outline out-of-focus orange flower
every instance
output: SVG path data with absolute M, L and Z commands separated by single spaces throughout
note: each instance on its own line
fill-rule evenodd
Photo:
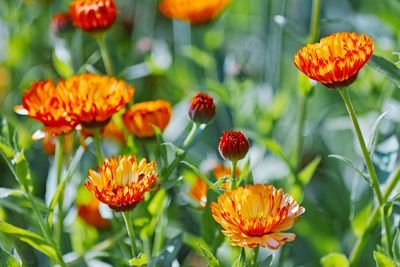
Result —
M 299 70 L 312 79 L 322 83 L 329 88 L 344 87 L 352 83 L 356 78 L 359 71 L 363 67 L 373 54 L 374 48 L 373 40 L 369 36 L 352 32 L 340 32 L 321 39 L 319 43 L 309 44 L 298 51 L 294 58 L 294 63 Z
M 102 217 L 99 210 L 100 205 L 100 201 L 92 195 L 91 199 L 85 204 L 81 204 L 77 206 L 78 212 L 78 216 L 88 224 L 98 229 L 105 229 L 109 228 L 111 224 L 109 220 Z
M 60 81 L 56 87 L 50 79 L 46 81 L 41 81 L 32 83 L 29 90 L 24 92 L 22 99 L 22 106 L 16 106 L 14 109 L 17 113 L 26 114 L 44 124 L 43 130 L 48 133 L 54 135 L 66 134 L 71 132 L 76 127 L 79 122 L 75 116 L 71 115 L 70 100 L 67 92 L 58 88 Z
M 200 208 L 204 208 L 206 206 L 207 200 L 207 184 L 200 178 L 196 178 L 196 180 L 192 187 L 191 187 L 189 192 L 189 196 L 200 203 Z M 221 164 L 217 164 L 213 169 L 213 173 L 216 179 L 218 180 L 224 177 L 230 177 L 231 175 L 231 171 L 232 169 Z M 230 184 L 232 183 L 229 182 L 219 185 L 226 190 L 230 189 Z M 236 168 L 236 176 L 238 176 L 240 172 L 240 168 Z
M 253 248 L 259 246 L 271 249 L 277 249 L 287 242 L 295 240 L 295 233 L 286 233 L 282 232 L 291 228 L 300 218 L 299 216 L 304 213 L 305 209 L 298 204 L 290 194 L 285 194 L 282 189 L 277 190 L 273 185 L 266 185 L 256 184 L 238 188 L 231 191 L 227 191 L 222 195 L 218 197 L 218 202 L 210 205 L 213 217 L 221 226 L 223 234 L 229 237 L 233 246 L 248 247 Z
M 198 93 L 191 99 L 188 112 L 190 119 L 194 122 L 202 124 L 205 124 L 209 122 L 214 118 L 216 111 L 214 101 L 212 97 L 204 93 Z
M 117 125 L 114 120 L 111 120 L 106 126 L 100 129 L 100 134 L 104 139 L 108 139 L 113 140 L 119 143 L 119 144 L 123 144 L 126 142 L 124 133 L 121 130 Z M 80 132 L 83 136 L 87 137 L 88 136 L 93 136 L 93 134 L 92 130 L 87 128 L 83 128 Z
M 220 15 L 224 10 L 231 2 L 231 0 L 162 0 L 159 6 L 160 11 L 167 17 L 169 18 L 181 20 L 193 24 L 199 24 L 211 21 Z
M 53 15 L 51 22 L 50 28 L 54 34 L 59 34 L 63 32 L 73 28 L 73 27 L 70 15 L 68 12 L 62 12 L 64 13 L 60 13 Z
M 172 114 L 172 109 L 171 104 L 164 100 L 157 100 L 153 101 L 142 102 L 135 104 L 128 110 L 122 115 L 122 119 L 129 132 L 139 137 L 151 137 L 155 135 L 152 125 L 156 126 L 162 131 L 165 129 L 169 122 Z
M 89 191 L 93 192 L 100 201 L 106 204 L 112 209 L 116 211 L 127 211 L 131 210 L 140 202 L 144 200 L 143 193 L 156 190 L 159 187 L 151 188 L 156 182 L 158 175 L 155 171 L 156 163 L 153 161 L 148 164 L 144 158 L 138 163 L 135 156 L 119 156 L 118 161 L 114 156 L 110 159 L 105 158 L 102 167 L 98 167 L 98 173 L 90 169 L 88 176 L 88 180 L 85 184 L 85 186 Z
M 72 21 L 76 27 L 78 27 L 86 31 L 91 32 L 104 30 L 110 27 L 114 22 L 116 18 L 116 8 L 115 4 L 113 0 L 73 0 L 70 5 L 70 13 Z
M 59 89 L 69 92 L 71 99 L 71 113 L 77 118 L 84 128 L 99 128 L 107 124 L 113 115 L 124 107 L 130 100 L 133 96 L 135 91 L 131 85 L 122 80 L 119 80 L 113 77 L 89 73 L 69 77 L 62 85 L 65 87 Z
M 46 133 L 43 139 L 43 148 L 46 153 L 50 155 L 53 155 L 55 152 L 55 148 L 56 146 L 55 141 L 56 143 L 56 139 L 52 134 Z M 73 134 L 68 134 L 64 136 L 64 151 L 62 152 L 66 153 L 66 154 L 71 152 L 73 147 L 74 139 L 74 138 Z

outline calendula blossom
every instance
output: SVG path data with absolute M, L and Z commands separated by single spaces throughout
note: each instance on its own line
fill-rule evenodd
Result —
M 217 203 L 213 202 L 210 206 L 213 218 L 223 228 L 222 233 L 230 239 L 232 245 L 236 246 L 254 248 L 258 246 L 265 247 L 271 249 L 278 249 L 287 242 L 295 240 L 295 234 L 283 232 L 291 228 L 300 218 L 299 216 L 304 213 L 305 209 L 298 204 L 290 194 L 284 193 L 282 189 L 277 189 L 272 185 L 255 184 L 237 188 L 231 191 L 227 191 L 222 195 L 218 197 Z
M 319 82 L 330 88 L 335 88 L 348 86 L 355 80 L 360 69 L 365 65 L 372 55 L 374 50 L 374 44 L 372 38 L 364 34 L 359 34 L 352 32 L 340 32 L 321 39 L 319 43 L 309 44 L 298 51 L 294 58 L 294 63 L 298 69 L 310 78 Z

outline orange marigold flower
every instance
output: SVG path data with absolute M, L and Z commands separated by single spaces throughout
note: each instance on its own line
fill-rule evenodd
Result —
M 88 224 L 98 229 L 105 229 L 109 228 L 111 224 L 109 220 L 102 217 L 99 210 L 100 206 L 100 201 L 96 198 L 92 196 L 90 200 L 85 204 L 81 204 L 77 206 L 78 214 L 78 216 Z
M 227 191 L 222 195 L 218 197 L 218 202 L 210 205 L 213 217 L 221 226 L 223 234 L 229 237 L 233 246 L 248 247 L 253 248 L 259 246 L 271 249 L 277 249 L 287 242 L 295 240 L 295 234 L 281 232 L 291 228 L 300 218 L 299 216 L 304 213 L 305 209 L 298 204 L 290 194 L 285 194 L 282 189 L 277 189 L 272 185 L 266 185 L 256 184 L 238 188 L 231 191 Z
M 62 84 L 65 87 L 61 89 L 69 92 L 71 99 L 71 112 L 79 121 L 83 127 L 90 128 L 94 128 L 101 127 L 107 124 L 113 115 L 124 107 L 130 100 L 133 96 L 135 91 L 131 85 L 122 80 L 119 80 L 113 77 L 89 73 L 74 76 L 68 79 Z
M 30 89 L 24 92 L 22 99 L 22 106 L 17 106 L 13 109 L 18 113 L 28 115 L 32 118 L 39 121 L 44 124 L 43 130 L 48 133 L 54 135 L 66 134 L 71 132 L 77 126 L 78 122 L 75 116 L 71 115 L 70 111 L 70 101 L 66 91 L 61 90 L 54 85 L 53 81 L 48 80 L 46 81 L 39 81 L 31 84 Z
M 202 124 L 205 124 L 209 122 L 214 118 L 216 111 L 216 110 L 213 98 L 207 94 L 203 93 L 198 93 L 192 98 L 190 103 L 188 112 L 190 119 L 194 122 Z
M 340 32 L 321 39 L 319 43 L 309 44 L 298 51 L 294 58 L 294 63 L 299 70 L 312 79 L 322 83 L 329 88 L 344 87 L 350 85 L 356 78 L 359 71 L 363 67 L 373 54 L 374 48 L 373 40 L 368 35 L 346 32 Z
M 219 144 L 219 151 L 222 157 L 227 160 L 233 161 L 237 161 L 243 159 L 246 155 L 249 149 L 249 143 L 246 137 L 242 132 L 238 131 L 230 131 L 228 132 L 223 132 Z
M 85 187 L 90 191 L 94 193 L 98 200 L 106 204 L 112 209 L 116 211 L 127 211 L 131 210 L 140 202 L 144 200 L 143 193 L 156 190 L 158 187 L 152 189 L 151 187 L 154 185 L 158 177 L 155 171 L 156 163 L 153 161 L 148 164 L 144 158 L 138 163 L 135 156 L 119 156 L 118 161 L 114 156 L 110 159 L 105 158 L 102 166 L 98 168 L 98 173 L 93 170 L 89 169 L 88 180 L 85 184 Z
M 220 15 L 231 2 L 231 0 L 162 0 L 159 6 L 160 11 L 167 17 L 169 18 L 181 20 L 193 24 L 199 24 L 208 22 L 214 19 Z
M 156 126 L 162 131 L 165 129 L 169 122 L 172 114 L 172 109 L 171 104 L 164 100 L 158 100 L 152 101 L 142 102 L 135 104 L 121 116 L 124 124 L 127 128 L 129 132 L 139 137 L 151 137 L 155 135 L 152 125 Z
M 113 24 L 116 19 L 116 8 L 114 0 L 74 0 L 70 5 L 70 13 L 72 21 L 76 27 L 78 27 L 86 31 L 90 32 L 104 30 L 108 28 Z
M 71 18 L 69 13 L 67 12 L 62 12 L 64 13 L 60 13 L 53 15 L 50 27 L 53 33 L 58 34 L 62 33 L 68 30 L 73 28 Z
M 125 141 L 125 136 L 124 134 L 118 126 L 113 119 L 105 126 L 100 129 L 100 135 L 105 139 L 113 140 L 120 144 L 125 144 L 126 140 Z M 80 132 L 81 135 L 85 137 L 91 136 L 92 138 L 94 132 L 90 129 L 86 128 L 82 128 Z

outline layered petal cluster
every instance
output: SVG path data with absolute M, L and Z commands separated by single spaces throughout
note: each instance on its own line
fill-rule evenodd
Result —
M 102 166 L 98 167 L 98 172 L 89 169 L 88 180 L 85 184 L 85 187 L 90 191 L 94 193 L 98 200 L 106 204 L 112 209 L 116 211 L 127 211 L 131 210 L 140 202 L 144 199 L 143 193 L 156 190 L 158 187 L 152 188 L 155 183 L 156 183 L 158 176 L 155 171 L 156 163 L 153 161 L 148 164 L 144 158 L 139 162 L 137 161 L 135 156 L 119 156 L 117 160 L 114 156 L 110 159 L 105 158 Z
M 298 69 L 310 78 L 319 82 L 330 88 L 344 87 L 352 83 L 356 78 L 359 71 L 363 67 L 373 54 L 374 48 L 373 40 L 369 36 L 352 32 L 343 32 L 333 34 L 327 37 L 322 38 L 319 43 L 309 44 L 298 51 L 294 58 L 294 63 Z
M 222 232 L 225 236 L 229 237 L 233 246 L 248 247 L 253 248 L 259 246 L 271 249 L 277 249 L 286 243 L 295 240 L 295 234 L 282 232 L 289 229 L 299 220 L 299 216 L 304 213 L 305 209 L 298 204 L 290 194 L 285 194 L 282 189 L 277 189 L 272 185 L 266 185 L 256 184 L 238 188 L 234 190 L 225 192 L 223 195 L 219 196 L 217 203 L 211 203 L 211 209 L 213 217 L 223 228 Z
M 172 108 L 169 102 L 162 100 L 158 100 L 154 101 L 150 101 L 142 102 L 135 104 L 121 116 L 124 124 L 127 128 L 129 132 L 139 137 L 151 137 L 155 135 L 152 125 L 156 126 L 162 131 L 166 128 L 169 122 L 172 115 Z
M 216 111 L 214 101 L 212 97 L 204 93 L 198 93 L 191 99 L 188 110 L 188 114 L 190 119 L 194 122 L 202 124 L 205 124 L 209 122 L 214 118 Z
M 71 102 L 67 92 L 59 89 L 50 79 L 46 81 L 39 81 L 31 84 L 30 89 L 24 92 L 22 99 L 22 105 L 14 107 L 17 113 L 26 114 L 32 118 L 39 121 L 44 124 L 43 130 L 53 135 L 57 135 L 70 133 L 79 123 L 79 122 L 75 116 L 71 115 Z
M 70 78 L 60 85 L 61 86 L 60 90 L 65 90 L 70 93 L 71 101 L 71 114 L 76 117 L 83 126 L 89 128 L 105 126 L 111 118 L 111 116 L 123 108 L 130 100 L 133 96 L 135 91 L 131 85 L 122 80 L 107 76 L 89 73 L 84 73 L 86 74 L 77 75 Z
M 183 21 L 193 24 L 199 24 L 208 22 L 214 19 L 220 15 L 231 2 L 231 0 L 162 0 L 159 6 L 160 10 L 166 17 Z
M 249 149 L 249 143 L 246 137 L 242 132 L 238 131 L 228 131 L 223 133 L 220 140 L 218 149 L 222 157 L 227 160 L 233 161 L 237 161 L 243 159 L 246 155 Z
M 113 0 L 73 0 L 70 5 L 70 14 L 73 24 L 77 27 L 89 32 L 104 30 L 110 27 L 114 22 L 116 18 L 116 8 L 115 4 Z

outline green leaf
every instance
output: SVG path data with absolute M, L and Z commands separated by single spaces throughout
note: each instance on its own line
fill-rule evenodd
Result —
M 7 144 L 3 138 L 0 138 L 0 151 L 4 153 L 5 156 L 9 158 L 13 158 L 15 154 L 15 151 Z
M 0 263 L 5 264 L 7 264 L 4 266 L 11 267 L 18 267 L 22 266 L 18 260 L 7 251 L 5 250 L 0 246 Z M 3 266 L 2 264 L 1 266 Z
M 398 87 L 400 87 L 400 69 L 393 63 L 380 56 L 373 55 L 369 61 L 368 64 L 372 67 L 378 71 L 382 73 Z
M 219 267 L 221 266 L 218 260 L 217 259 L 213 254 L 208 248 L 204 246 L 199 243 L 197 245 L 199 248 L 202 255 L 203 255 L 207 262 L 209 267 Z
M 259 262 L 258 266 L 260 267 L 264 267 L 271 266 L 273 261 L 273 254 L 270 255 L 262 261 L 259 261 Z
M 211 55 L 204 51 L 194 46 L 185 46 L 187 47 L 183 47 L 183 54 L 194 62 L 201 67 L 205 68 L 203 69 L 208 69 L 213 68 L 216 64 L 214 59 Z
M 303 168 L 299 174 L 299 179 L 302 183 L 303 185 L 307 185 L 310 181 L 316 170 L 321 160 L 321 158 L 320 156 L 316 156 L 305 168 Z
M 374 251 L 373 254 L 374 259 L 377 267 L 396 267 L 396 264 L 387 256 L 377 251 Z
M 163 143 L 162 146 L 167 146 L 171 148 L 172 148 L 172 149 L 176 154 L 177 155 L 179 156 L 184 154 L 186 152 L 174 144 L 172 143 Z
M 346 164 L 347 165 L 354 170 L 370 184 L 371 184 L 371 182 L 370 177 L 365 174 L 353 164 L 351 160 L 343 156 L 339 155 L 332 154 L 328 156 L 331 158 L 334 158 L 339 160 Z
M 150 264 L 149 263 L 149 267 L 168 267 L 172 266 L 172 262 L 175 260 L 178 253 L 182 245 L 182 235 L 178 235 L 167 243 L 164 249 L 158 256 L 154 257 Z
M 362 208 L 362 210 L 358 211 L 354 218 L 351 221 L 351 225 L 355 236 L 360 238 L 364 232 L 366 228 L 368 223 L 368 219 L 370 215 L 372 208 L 371 202 L 370 204 L 369 204 Z
M 0 187 L 0 198 L 6 198 L 10 196 L 20 196 L 24 194 L 25 193 L 21 190 L 17 189 L 12 189 L 8 188 Z
M 164 201 L 166 197 L 166 189 L 165 191 L 162 187 L 155 195 L 151 201 L 148 205 L 148 210 L 150 213 L 153 216 L 157 214 L 164 209 L 163 208 Z
M 234 262 L 232 267 L 246 267 L 246 260 L 245 249 L 243 248 L 241 248 L 241 250 L 239 258 Z
M 57 262 L 59 262 L 59 259 L 56 251 L 54 247 L 48 243 L 40 236 L 34 233 L 21 228 L 16 227 L 3 221 L 0 221 L 0 230 L 5 233 L 10 235 L 28 244 L 34 248 L 40 251 L 52 259 Z
M 322 267 L 349 267 L 350 265 L 348 260 L 346 256 L 340 253 L 331 253 L 321 258 L 321 263 Z
M 132 266 L 139 267 L 143 266 L 147 266 L 147 259 L 145 255 L 145 254 L 140 253 L 142 254 L 140 254 L 136 257 L 130 260 L 129 261 L 129 265 Z
M 70 53 L 63 43 L 59 42 L 57 42 L 52 56 L 53 62 L 54 67 L 59 75 L 63 78 L 67 78 L 73 75 L 75 73 L 74 72 L 71 61 L 71 57 Z
M 20 182 L 28 191 L 31 186 L 31 177 L 29 169 L 29 165 L 24 155 L 23 150 L 22 150 L 15 154 L 15 155 L 11 163 L 15 165 L 15 172 Z
M 162 145 L 165 143 L 163 138 L 161 130 L 155 125 L 153 124 L 151 125 L 153 129 L 159 146 L 158 146 L 160 150 L 160 154 L 162 159 L 164 163 L 164 164 L 168 164 L 168 160 L 166 147 Z
M 377 119 L 374 124 L 371 130 L 370 135 L 368 147 L 368 151 L 371 152 L 373 149 L 375 142 L 377 129 L 378 129 L 379 124 L 384 117 L 384 116 L 388 114 L 388 110 L 387 112 L 382 113 Z

